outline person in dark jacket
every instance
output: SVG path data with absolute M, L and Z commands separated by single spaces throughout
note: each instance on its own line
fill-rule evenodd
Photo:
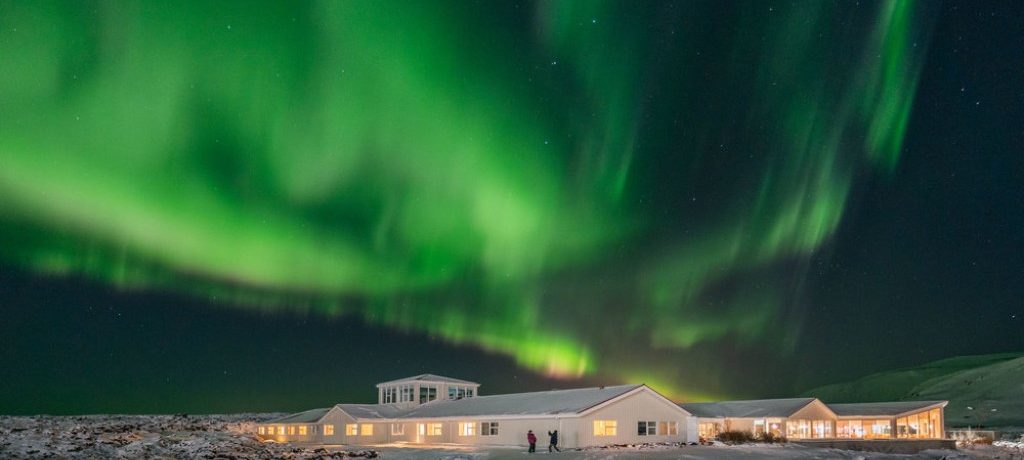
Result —
M 561 452 L 557 445 L 558 443 L 558 431 L 554 430 L 553 432 L 549 430 L 548 434 L 550 438 L 549 448 L 549 452 L 556 451 Z
M 532 430 L 528 430 L 527 439 L 529 444 L 529 448 L 528 452 L 533 454 L 536 450 L 536 446 L 537 438 Z

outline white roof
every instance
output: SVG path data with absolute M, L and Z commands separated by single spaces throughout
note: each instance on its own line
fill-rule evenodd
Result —
M 332 408 L 318 408 L 284 416 L 265 423 L 308 423 L 317 422 Z
M 400 418 L 422 418 L 468 416 L 498 416 L 576 414 L 641 387 L 643 385 L 620 385 L 615 386 L 496 395 L 473 397 L 456 400 L 438 400 L 409 409 Z
M 855 403 L 847 404 L 826 404 L 839 416 L 895 416 L 910 412 L 915 412 L 933 406 L 945 406 L 948 401 L 899 401 L 894 402 Z
M 459 379 L 431 374 L 421 374 L 414 376 L 378 383 L 377 387 L 384 385 L 398 383 L 415 381 L 418 382 L 424 382 L 443 383 L 479 386 L 479 383 Z
M 712 402 L 700 403 L 685 403 L 679 405 L 684 409 L 694 415 L 707 418 L 738 418 L 761 417 L 788 417 L 813 402 L 817 398 L 791 398 L 787 399 L 774 399 Z

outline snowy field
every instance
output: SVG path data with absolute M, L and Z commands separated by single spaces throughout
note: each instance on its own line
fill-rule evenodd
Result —
M 929 451 L 910 456 L 809 448 L 792 445 L 696 446 L 641 446 L 571 450 L 550 454 L 546 452 L 546 446 L 538 446 L 541 452 L 529 454 L 519 447 L 467 449 L 453 446 L 427 448 L 396 445 L 366 447 L 350 446 L 301 446 L 261 442 L 252 434 L 255 422 L 268 420 L 281 414 L 236 414 L 232 415 L 176 416 L 166 415 L 144 416 L 104 415 L 59 417 L 47 416 L 19 417 L 0 416 L 0 459 L 66 458 L 71 459 L 118 458 L 185 459 L 313 459 L 368 458 L 423 460 L 571 459 L 576 460 L 633 459 L 870 459 L 1024 459 L 1024 443 L 1007 442 L 962 451 Z

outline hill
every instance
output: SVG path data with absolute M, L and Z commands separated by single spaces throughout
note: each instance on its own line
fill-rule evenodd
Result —
M 918 366 L 877 373 L 850 382 L 827 385 L 807 391 L 805 396 L 814 396 L 831 403 L 861 402 L 903 400 L 950 400 L 946 410 L 947 426 L 1024 426 L 1024 353 L 1005 353 L 999 354 L 956 357 L 933 362 Z

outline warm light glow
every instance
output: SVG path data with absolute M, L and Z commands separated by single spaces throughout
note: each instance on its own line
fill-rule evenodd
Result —
M 288 434 L 290 435 L 294 435 L 296 432 L 296 427 L 294 426 L 289 426 L 288 429 Z
M 617 432 L 617 420 L 596 420 L 593 422 L 594 430 L 594 436 L 616 436 Z
M 281 435 L 285 435 L 286 426 L 281 426 L 279 427 L 278 428 L 278 434 Z
M 372 436 L 373 434 L 373 430 L 374 426 L 371 424 L 363 424 L 362 423 L 360 432 L 362 436 Z
M 303 425 L 301 426 L 299 426 L 299 435 L 307 435 L 307 426 Z
M 404 424 L 398 423 L 394 423 L 392 424 L 391 425 L 391 435 L 397 436 L 404 435 Z
M 258 433 L 261 435 L 262 435 L 266 432 L 265 431 L 264 427 L 260 426 L 258 429 Z
M 323 434 L 327 436 L 330 436 L 334 434 L 334 425 L 332 424 L 327 424 L 323 425 L 324 429 L 323 430 Z
M 427 436 L 438 436 L 442 435 L 442 429 L 443 423 L 428 423 L 427 426 Z
M 459 436 L 474 436 L 476 428 L 476 422 L 459 422 Z
M 348 436 L 354 436 L 358 435 L 358 425 L 356 424 L 346 424 L 345 427 L 345 434 Z

